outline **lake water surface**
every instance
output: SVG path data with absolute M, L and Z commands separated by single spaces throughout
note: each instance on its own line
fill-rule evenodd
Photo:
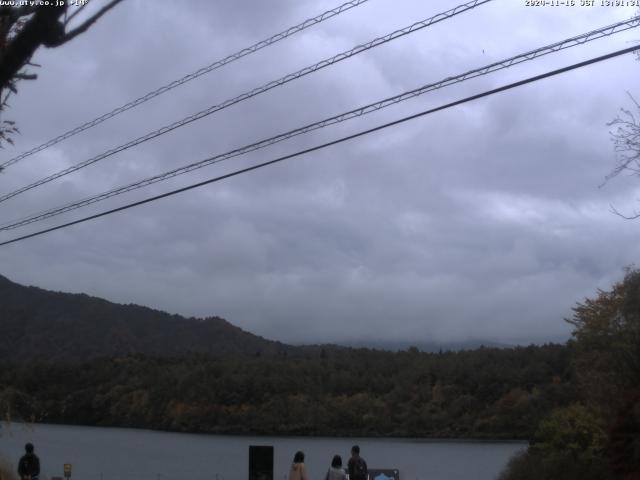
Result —
M 352 444 L 358 444 L 370 468 L 399 468 L 401 480 L 494 480 L 513 454 L 525 448 L 527 444 L 520 442 L 492 443 L 403 439 L 303 437 L 262 437 L 185 434 L 126 429 L 45 425 L 14 424 L 2 424 L 0 431 L 0 456 L 16 465 L 26 442 L 33 442 L 42 464 L 43 479 L 52 476 L 62 476 L 63 463 L 73 464 L 72 480 L 248 480 L 248 453 L 250 445 L 270 445 L 274 447 L 274 479 L 285 480 L 294 453 L 298 450 L 304 451 L 311 480 L 323 480 L 333 454 L 340 454 L 345 464 Z

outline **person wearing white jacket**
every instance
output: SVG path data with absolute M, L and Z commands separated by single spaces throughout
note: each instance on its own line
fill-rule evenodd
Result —
M 346 474 L 342 467 L 342 458 L 338 455 L 334 455 L 331 465 L 326 475 L 325 480 L 346 480 Z

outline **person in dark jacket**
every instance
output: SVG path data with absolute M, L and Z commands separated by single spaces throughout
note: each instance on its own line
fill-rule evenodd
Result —
M 26 453 L 20 458 L 18 466 L 18 473 L 21 480 L 38 480 L 40 472 L 40 463 L 39 459 L 34 452 L 34 445 L 28 442 L 25 446 Z
M 354 445 L 351 450 L 351 457 L 348 462 L 349 480 L 368 480 L 368 470 L 367 465 L 364 459 L 360 455 L 360 449 L 358 445 Z

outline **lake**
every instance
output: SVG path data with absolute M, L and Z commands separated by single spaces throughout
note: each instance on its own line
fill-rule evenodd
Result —
M 361 446 L 361 454 L 371 468 L 399 468 L 401 480 L 494 480 L 506 464 L 510 456 L 527 447 L 525 442 L 479 442 L 409 439 L 303 437 L 260 437 L 170 433 L 131 429 L 21 424 L 2 424 L 0 431 L 0 456 L 16 465 L 26 442 L 32 442 L 41 461 L 43 477 L 62 476 L 63 463 L 73 464 L 72 480 L 248 480 L 248 451 L 250 445 L 270 445 L 274 447 L 274 479 L 279 480 L 285 479 L 294 454 L 298 449 L 304 451 L 311 480 L 322 480 L 334 454 L 341 454 L 345 466 L 352 444 Z

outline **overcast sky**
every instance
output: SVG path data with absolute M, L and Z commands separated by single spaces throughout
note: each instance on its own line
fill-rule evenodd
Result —
M 567 338 L 569 328 L 563 321 L 575 303 L 622 278 L 624 268 L 638 261 L 640 221 L 626 221 L 610 213 L 610 204 L 627 213 L 638 207 L 640 179 L 622 175 L 599 188 L 615 161 L 607 123 L 631 103 L 627 91 L 639 97 L 640 62 L 629 55 L 430 115 L 362 138 L 118 214 L 0 248 L 0 273 L 17 282 L 60 291 L 83 292 L 121 303 L 135 303 L 188 316 L 218 315 L 253 333 L 288 342 L 376 340 L 449 342 L 473 339 L 526 343 Z M 524 0 L 496 0 L 237 105 L 0 204 L 0 220 L 4 222 L 142 178 L 526 51 L 633 16 L 634 8 L 593 6 L 527 7 Z M 38 81 L 22 82 L 4 118 L 16 120 L 21 131 L 15 146 L 0 152 L 2 161 L 171 81 L 338 4 L 340 0 L 125 1 L 85 34 L 61 48 L 36 52 Z M 8 192 L 186 116 L 354 46 L 458 5 L 456 1 L 374 0 L 203 77 L 12 166 L 0 176 L 0 192 Z M 0 233 L 2 240 L 127 203 L 352 133 L 512 81 L 632 45 L 640 36 L 637 29 L 425 95 L 363 118 L 335 126 L 23 229 Z

